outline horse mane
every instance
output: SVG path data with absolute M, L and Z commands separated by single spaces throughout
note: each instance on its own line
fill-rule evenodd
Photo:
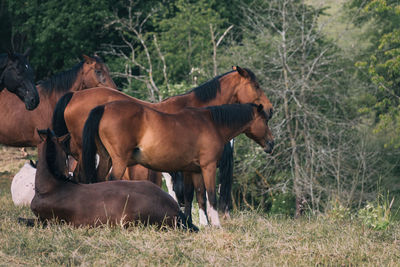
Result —
M 46 141 L 46 155 L 45 155 L 48 168 L 49 172 L 54 176 L 54 178 L 62 182 L 73 182 L 73 181 L 63 174 L 63 172 L 58 169 L 56 162 L 57 156 L 58 158 L 56 147 L 54 141 L 50 139 L 52 138 L 49 135 Z
M 255 75 L 251 70 L 247 68 L 243 68 L 249 75 L 251 81 L 253 82 L 257 82 L 257 79 Z
M 192 89 L 185 94 L 188 94 L 193 92 L 195 94 L 196 98 L 202 102 L 207 102 L 215 98 L 217 94 L 221 89 L 219 79 L 224 76 L 228 74 L 233 72 L 234 71 L 229 71 L 229 72 L 219 75 L 208 81 Z
M 217 124 L 233 128 L 234 127 L 239 127 L 250 121 L 254 118 L 254 114 L 253 109 L 257 105 L 250 103 L 248 104 L 228 104 L 216 106 L 205 107 L 210 111 L 212 120 Z
M 209 101 L 215 98 L 217 94 L 221 89 L 219 80 L 224 76 L 233 72 L 235 72 L 235 70 L 233 70 L 220 75 L 219 75 L 208 81 L 192 89 L 185 94 L 188 94 L 193 92 L 198 100 L 199 100 L 204 103 Z M 257 80 L 255 75 L 250 69 L 244 68 L 242 69 L 246 70 L 249 75 L 250 79 L 252 82 L 256 82 Z
M 76 80 L 79 72 L 82 68 L 85 61 L 83 60 L 77 64 L 70 69 L 53 75 L 49 79 L 44 81 L 40 81 L 39 84 L 47 94 L 49 94 L 53 92 L 53 91 L 61 93 L 69 91 L 73 84 Z M 103 62 L 99 57 L 95 56 L 93 58 L 99 63 L 103 63 Z

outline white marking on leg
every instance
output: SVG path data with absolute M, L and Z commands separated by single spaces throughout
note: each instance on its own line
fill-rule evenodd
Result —
M 176 202 L 178 202 L 176 195 L 176 194 L 173 189 L 173 187 L 172 178 L 170 174 L 165 172 L 162 172 L 162 175 L 165 181 L 168 191 L 169 194 L 173 197 Z
M 100 158 L 99 154 L 96 153 L 96 170 L 98 168 L 100 160 Z
M 208 216 L 210 219 L 212 225 L 215 226 L 219 227 L 221 226 L 219 218 L 218 213 L 213 207 L 210 202 L 208 196 L 208 192 L 206 192 L 207 202 L 207 212 Z
M 206 215 L 203 209 L 199 208 L 199 224 L 203 226 L 207 226 L 208 224 L 208 220 Z

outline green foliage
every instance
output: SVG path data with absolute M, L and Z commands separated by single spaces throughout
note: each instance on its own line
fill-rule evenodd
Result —
M 271 208 L 269 212 L 271 214 L 277 214 L 289 216 L 292 217 L 295 213 L 295 196 L 291 193 L 283 193 L 279 194 L 276 194 L 278 195 L 272 197 L 272 203 Z
M 373 17 L 375 21 L 380 24 L 386 24 L 381 31 L 374 31 L 375 41 L 372 45 L 373 52 L 365 59 L 356 63 L 357 67 L 368 73 L 368 77 L 378 90 L 372 90 L 370 99 L 375 98 L 374 103 L 369 102 L 368 105 L 360 110 L 368 112 L 367 108 L 376 115 L 376 123 L 374 132 L 378 134 L 385 134 L 391 137 L 386 146 L 391 145 L 395 147 L 400 147 L 400 121 L 399 104 L 400 92 L 399 88 L 400 80 L 400 50 L 398 47 L 400 43 L 400 31 L 398 27 L 400 20 L 400 6 L 397 1 L 375 0 L 367 3 L 363 9 L 364 15 L 369 18 Z M 376 24 L 373 28 L 376 29 Z
M 12 18 L 13 32 L 20 32 L 26 34 L 28 45 L 32 47 L 33 57 L 31 61 L 36 70 L 38 77 L 42 78 L 47 75 L 61 70 L 76 63 L 83 53 L 92 54 L 99 48 L 99 44 L 104 40 L 105 36 L 102 28 L 105 19 L 108 15 L 110 6 L 109 2 L 105 0 L 83 1 L 84 0 L 72 1 L 55 1 L 17 0 L 19 1 L 9 1 L 8 9 Z
M 394 197 L 389 203 L 389 199 L 385 199 L 380 195 L 375 203 L 368 202 L 365 207 L 359 210 L 357 214 L 359 219 L 363 222 L 363 224 L 375 230 L 386 230 L 393 223 L 391 210 L 394 201 Z
M 208 78 L 212 77 L 212 70 L 211 57 L 212 49 L 210 29 L 210 25 L 218 29 L 222 26 L 225 21 L 218 12 L 212 9 L 213 1 L 202 0 L 193 2 L 185 0 L 177 0 L 174 5 L 176 10 L 175 16 L 169 18 L 167 14 L 161 13 L 157 19 L 158 28 L 160 32 L 160 45 L 164 51 L 167 64 L 174 67 L 169 68 L 169 80 L 173 83 L 184 81 L 190 84 L 195 84 Z

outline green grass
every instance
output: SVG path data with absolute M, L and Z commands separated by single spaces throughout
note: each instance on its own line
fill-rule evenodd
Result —
M 144 266 L 154 265 L 169 266 L 276 266 L 346 265 L 400 266 L 400 223 L 394 222 L 386 231 L 375 231 L 365 226 L 357 220 L 335 220 L 326 216 L 321 216 L 296 220 L 288 218 L 272 217 L 254 212 L 242 212 L 234 213 L 231 220 L 222 222 L 223 229 L 204 228 L 197 234 L 188 233 L 178 230 L 159 230 L 152 227 L 137 226 L 126 229 L 118 227 L 84 228 L 74 228 L 70 226 L 53 224 L 46 228 L 36 227 L 31 228 L 17 223 L 17 217 L 34 217 L 29 208 L 18 208 L 13 205 L 10 193 L 11 174 L 2 174 L 0 178 L 0 265 L 30 265 L 53 266 L 64 265 L 75 266 L 79 265 Z

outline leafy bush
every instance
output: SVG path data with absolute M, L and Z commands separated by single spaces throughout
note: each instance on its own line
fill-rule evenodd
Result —
M 278 214 L 282 215 L 293 216 L 295 213 L 295 196 L 291 193 L 282 193 L 275 195 L 272 199 L 272 205 L 270 211 L 271 214 Z
M 386 198 L 383 202 L 380 195 L 376 203 L 369 203 L 363 208 L 358 211 L 358 218 L 361 219 L 364 225 L 375 230 L 385 230 L 388 228 L 392 221 L 391 207 L 392 207 L 394 201 L 393 197 L 390 203 Z

